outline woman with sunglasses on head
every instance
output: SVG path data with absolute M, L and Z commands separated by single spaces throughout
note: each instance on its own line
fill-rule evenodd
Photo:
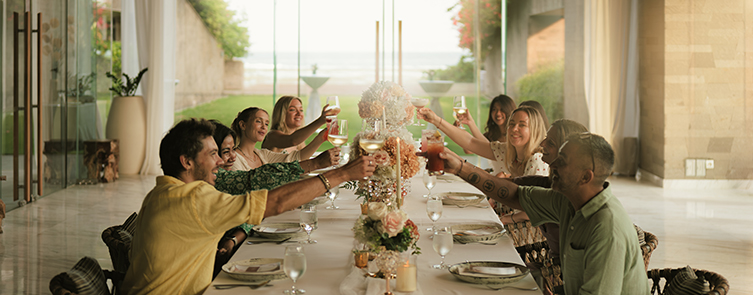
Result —
M 273 110 L 271 125 L 269 133 L 262 142 L 262 148 L 281 153 L 289 153 L 306 150 L 308 146 L 315 146 L 314 151 L 325 141 L 324 130 L 307 146 L 305 142 L 317 129 L 326 123 L 326 117 L 336 115 L 340 110 L 325 110 L 330 105 L 325 105 L 319 118 L 304 127 L 304 112 L 301 99 L 294 96 L 282 96 L 276 103 Z

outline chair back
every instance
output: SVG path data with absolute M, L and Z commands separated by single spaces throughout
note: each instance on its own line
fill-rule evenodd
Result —
M 683 268 L 674 269 L 666 268 L 664 269 L 652 269 L 647 271 L 647 275 L 650 280 L 652 280 L 651 294 L 662 295 L 672 283 L 675 276 L 685 269 Z M 706 270 L 692 269 L 697 277 L 703 277 L 708 283 L 709 291 L 708 295 L 727 295 L 730 288 L 729 283 L 725 277 L 717 273 Z
M 641 248 L 645 269 L 648 270 L 650 259 L 653 252 L 658 245 L 658 238 L 653 234 L 644 230 L 645 238 L 645 244 L 641 244 Z

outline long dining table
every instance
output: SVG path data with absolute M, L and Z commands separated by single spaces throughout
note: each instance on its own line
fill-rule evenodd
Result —
M 360 213 L 361 200 L 357 200 L 353 191 L 341 188 L 335 203 L 341 208 L 335 210 L 325 209 L 329 202 L 318 205 L 318 228 L 312 234 L 312 238 L 319 242 L 315 244 L 303 244 L 308 266 L 304 274 L 294 286 L 306 290 L 306 294 L 376 294 L 376 292 L 350 289 L 341 293 L 341 285 L 347 277 L 352 277 L 354 271 L 361 271 L 354 267 L 352 250 L 354 246 L 354 236 L 352 228 Z M 494 293 L 513 294 L 541 294 L 540 290 L 522 290 L 511 288 L 506 288 L 496 291 L 481 285 L 467 283 L 457 279 L 446 269 L 433 269 L 431 265 L 440 263 L 440 256 L 432 249 L 432 240 L 428 238 L 431 232 L 425 230 L 433 224 L 426 214 L 426 198 L 422 197 L 428 192 L 424 186 L 420 171 L 417 177 L 411 178 L 411 191 L 406 197 L 402 208 L 421 230 L 421 236 L 418 243 L 422 253 L 417 258 L 417 274 L 418 294 L 490 294 Z M 476 243 L 464 244 L 455 243 L 452 250 L 446 256 L 445 262 L 450 265 L 467 261 L 501 261 L 523 264 L 509 237 L 505 235 L 494 245 Z M 443 213 L 436 225 L 449 225 L 500 222 L 493 210 L 484 201 L 478 206 L 462 207 L 443 205 Z M 267 285 L 252 291 L 247 287 L 242 287 L 220 290 L 214 288 L 214 284 L 226 284 L 243 283 L 221 272 L 204 294 L 280 294 L 291 287 L 292 281 L 288 279 L 272 281 Z M 246 260 L 252 258 L 284 258 L 284 251 L 289 242 L 284 244 L 270 243 L 243 244 L 230 261 Z M 436 186 L 432 190 L 432 194 L 447 192 L 460 192 L 480 193 L 482 192 L 453 175 L 439 176 Z M 267 219 L 262 223 L 299 222 L 299 210 L 293 210 Z M 535 288 L 536 284 L 529 273 L 523 280 L 512 285 L 525 288 Z M 393 291 L 396 294 L 412 294 Z

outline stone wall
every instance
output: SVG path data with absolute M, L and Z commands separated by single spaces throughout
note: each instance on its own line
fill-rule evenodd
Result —
M 747 54 L 753 51 L 753 27 L 753 8 L 743 0 L 714 1 L 710 0 L 646 0 L 641 2 L 640 72 L 641 86 L 641 168 L 665 179 L 713 179 L 746 180 L 753 179 L 753 154 L 749 150 L 753 142 L 753 56 Z M 685 162 L 687 158 L 714 159 L 715 168 L 707 171 L 705 176 L 685 176 Z
M 175 89 L 175 109 L 180 110 L 208 102 L 220 97 L 223 91 L 224 63 L 223 50 L 205 26 L 198 14 L 186 0 L 179 0 L 177 4 L 176 51 L 176 78 L 179 82 Z

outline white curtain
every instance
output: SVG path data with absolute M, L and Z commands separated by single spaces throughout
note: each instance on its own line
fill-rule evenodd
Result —
M 585 56 L 584 71 L 585 91 L 589 117 L 589 131 L 604 136 L 611 144 L 615 152 L 615 172 L 628 173 L 636 160 L 625 156 L 624 141 L 626 137 L 638 137 L 638 116 L 637 53 L 637 0 L 585 0 L 584 27 Z
M 141 84 L 147 110 L 146 151 L 140 174 L 162 174 L 159 159 L 159 145 L 163 136 L 172 126 L 174 119 L 175 63 L 176 0 L 151 1 L 147 0 L 123 0 L 124 10 L 129 2 L 133 1 L 134 7 L 133 18 L 136 30 L 137 56 L 139 63 L 138 69 L 149 67 L 148 71 Z M 133 27 L 127 27 L 124 19 L 124 36 L 127 30 L 133 30 Z M 124 54 L 124 60 L 127 55 L 131 64 L 135 56 Z M 123 17 L 127 16 L 124 11 Z

